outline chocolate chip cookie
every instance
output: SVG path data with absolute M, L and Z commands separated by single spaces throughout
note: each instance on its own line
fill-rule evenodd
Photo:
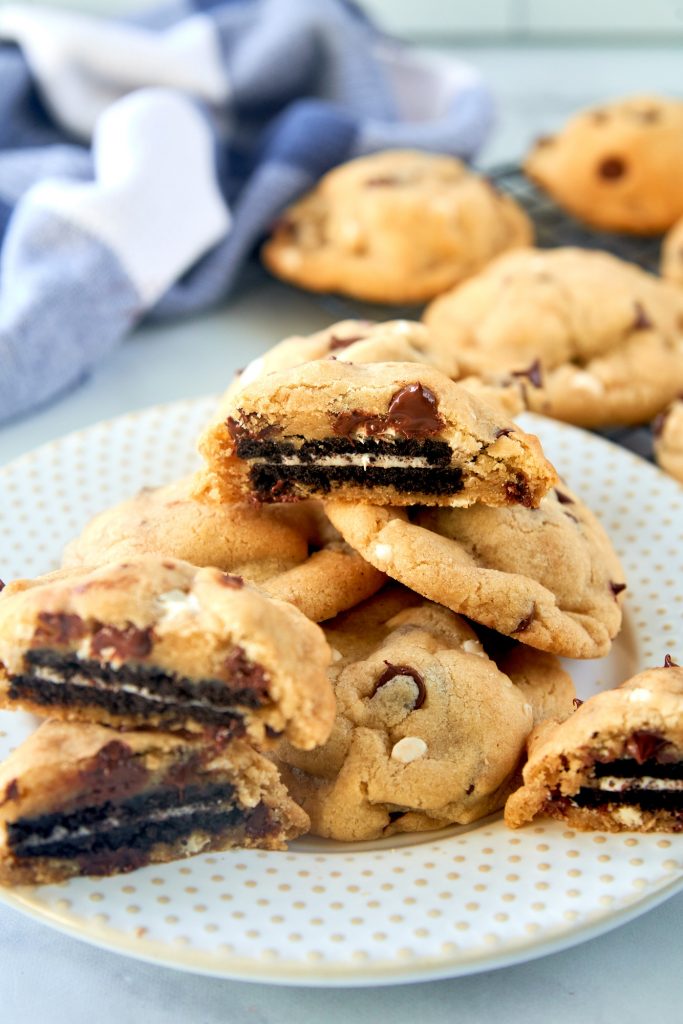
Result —
M 595 658 L 607 654 L 621 624 L 625 586 L 623 570 L 604 530 L 588 507 L 562 483 L 543 499 L 538 510 L 521 507 L 492 508 L 479 504 L 466 508 L 386 508 L 329 501 L 326 506 L 330 518 L 350 544 L 375 566 L 415 591 L 479 623 L 539 649 L 575 658 Z
M 683 671 L 667 656 L 665 668 L 643 671 L 617 688 L 592 697 L 562 724 L 548 722 L 535 729 L 529 741 L 529 759 L 523 771 L 524 785 L 510 796 L 505 808 L 505 822 L 516 829 L 539 815 L 551 816 L 578 830 L 627 831 L 683 831 Z
M 423 302 L 476 272 L 499 252 L 531 242 L 533 235 L 530 220 L 513 199 L 498 192 L 493 185 L 453 157 L 422 152 L 394 150 L 355 159 L 325 174 L 314 190 L 283 213 L 262 251 L 263 262 L 274 274 L 301 287 L 318 292 L 340 292 L 356 298 L 383 303 L 409 304 Z
M 683 484 L 683 396 L 679 396 L 674 402 L 657 417 L 653 424 L 654 446 L 654 452 L 656 460 L 660 467 Z
M 428 307 L 424 319 L 437 345 L 450 344 L 463 374 L 473 374 L 494 382 L 511 375 L 524 382 L 529 409 L 579 425 L 590 427 L 647 422 L 683 389 L 683 291 L 607 253 L 570 248 L 547 250 L 526 249 L 505 255 L 458 289 L 438 298 Z
M 497 505 L 513 503 L 535 506 L 556 480 L 555 470 L 544 457 L 539 442 L 507 418 L 433 368 L 412 363 L 382 363 L 363 365 L 323 360 L 260 377 L 224 404 L 200 441 L 200 450 L 207 464 L 206 479 L 197 496 L 219 502 L 252 499 L 267 503 L 333 495 L 343 500 L 399 504 L 467 505 L 477 500 Z
M 247 733 L 255 742 L 266 743 L 285 733 L 296 746 L 312 747 L 326 739 L 334 716 L 334 700 L 325 674 L 330 655 L 322 631 L 291 605 L 267 597 L 237 577 L 211 568 L 197 569 L 187 563 L 155 556 L 147 556 L 93 570 L 63 570 L 42 578 L 10 582 L 0 594 L 0 706 L 80 721 L 91 721 L 127 727 L 199 731 L 212 729 L 237 738 Z
M 145 731 L 123 732 L 93 724 L 70 724 L 52 719 L 45 723 L 0 766 L 0 883 L 7 885 L 54 883 L 78 875 L 109 875 L 129 871 L 150 863 L 166 862 L 204 852 L 240 847 L 278 849 L 308 829 L 308 818 L 287 794 L 272 763 L 242 740 L 209 737 L 198 738 Z
M 276 755 L 291 795 L 310 815 L 312 833 L 344 841 L 356 841 L 474 821 L 500 807 L 511 787 L 532 722 L 550 710 L 560 718 L 570 713 L 575 690 L 555 658 L 545 655 L 539 672 L 530 666 L 537 654 L 529 649 L 514 667 L 527 688 L 518 687 L 487 655 L 473 630 L 462 618 L 403 589 L 389 588 L 324 628 L 333 652 L 331 674 L 337 699 L 337 718 L 327 744 L 304 755 L 285 743 L 279 747 Z
M 325 515 L 320 502 L 302 502 L 295 505 L 264 506 L 259 504 L 202 502 L 191 496 L 198 483 L 194 477 L 187 477 L 161 488 L 143 490 L 140 494 L 95 517 L 65 551 L 63 562 L 64 567 L 92 567 L 151 554 L 180 559 L 199 567 L 212 566 L 258 584 L 266 593 L 296 605 L 309 618 L 315 621 L 327 620 L 376 592 L 386 577 L 367 563 L 342 540 Z
M 525 161 L 525 172 L 564 208 L 586 223 L 607 230 L 647 235 L 663 232 L 683 215 L 683 181 L 678 169 L 683 165 L 683 101 L 654 96 L 634 96 L 588 109 L 573 116 L 558 134 L 539 138 Z

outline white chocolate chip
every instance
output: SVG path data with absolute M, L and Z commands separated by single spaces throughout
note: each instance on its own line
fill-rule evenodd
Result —
M 384 561 L 392 557 L 392 549 L 391 545 L 379 543 L 375 545 L 374 550 L 375 557 L 380 561 Z
M 340 651 L 333 647 L 330 647 L 332 662 L 337 662 L 341 660 L 343 656 Z
M 650 702 L 652 698 L 652 692 L 646 688 L 639 687 L 630 692 L 628 698 L 630 702 L 638 703 L 645 702 Z
M 158 596 L 157 601 L 161 607 L 163 616 L 168 619 L 184 614 L 195 614 L 200 611 L 200 605 L 194 593 L 184 591 L 176 588 L 163 593 Z
M 588 372 L 578 370 L 570 379 L 571 386 L 579 390 L 586 391 L 597 395 L 601 395 L 605 392 L 604 384 L 592 374 Z
M 486 657 L 486 654 L 481 644 L 477 639 L 472 638 L 465 640 L 462 644 L 462 649 L 465 653 L 477 655 L 482 657 Z
M 264 362 L 263 356 L 253 360 L 246 366 L 239 378 L 240 387 L 244 387 L 261 376 L 263 372 Z
M 391 758 L 405 764 L 412 762 L 422 757 L 426 754 L 428 747 L 424 740 L 418 737 L 410 736 L 403 738 L 396 743 L 391 752 Z

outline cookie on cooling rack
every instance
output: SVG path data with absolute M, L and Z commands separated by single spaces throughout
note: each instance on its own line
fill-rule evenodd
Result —
M 466 508 L 421 508 L 405 509 L 352 504 L 336 501 L 327 503 L 328 514 L 347 541 L 370 562 L 406 586 L 472 620 L 542 650 L 577 658 L 592 658 L 606 655 L 621 625 L 623 594 L 626 588 L 622 567 L 604 530 L 589 508 L 563 484 L 542 499 L 538 510 L 520 507 L 492 508 L 478 503 Z
M 321 503 L 303 501 L 294 505 L 265 506 L 252 503 L 230 503 L 202 502 L 191 496 L 199 481 L 191 475 L 161 488 L 143 490 L 140 494 L 96 516 L 64 551 L 64 567 L 93 567 L 146 555 L 158 555 L 183 560 L 197 567 L 212 566 L 257 583 L 266 593 L 296 605 L 310 620 L 323 622 L 378 591 L 386 578 L 344 543 L 325 515 Z
M 646 423 L 683 389 L 683 290 L 607 253 L 568 247 L 547 250 L 523 249 L 501 256 L 475 277 L 437 299 L 426 310 L 424 319 L 437 345 L 451 345 L 463 375 L 473 374 L 495 382 L 509 374 L 524 381 L 528 405 L 532 410 L 582 426 L 593 427 Z
M 531 725 L 549 713 L 562 718 L 571 712 L 575 688 L 555 658 L 528 649 L 518 655 L 513 669 L 520 687 L 488 657 L 468 622 L 453 613 L 400 588 L 390 588 L 326 626 L 325 632 L 333 651 L 332 677 L 337 701 L 337 717 L 328 743 L 303 755 L 287 744 L 280 745 L 276 755 L 291 795 L 310 815 L 312 833 L 344 841 L 366 840 L 402 832 L 415 832 L 476 820 L 501 806 L 512 784 Z
M 497 505 L 513 503 L 535 506 L 556 480 L 556 472 L 544 456 L 539 442 L 498 411 L 430 366 L 411 363 L 378 363 L 358 365 L 337 361 L 321 360 L 261 377 L 229 398 L 200 440 L 200 449 L 208 465 L 204 483 L 198 490 L 198 496 L 220 501 L 252 499 L 267 503 L 333 495 L 343 500 L 399 504 L 430 504 L 467 505 L 477 500 Z
M 287 841 L 308 830 L 308 817 L 287 794 L 272 763 L 242 740 L 191 737 L 144 731 L 124 732 L 93 724 L 73 724 L 52 720 L 45 723 L 0 765 L 0 882 L 9 885 L 54 883 L 78 875 L 111 875 L 204 852 L 241 847 L 284 850 Z
M 661 233 L 671 227 L 683 214 L 683 180 L 679 171 L 683 163 L 683 101 L 653 96 L 635 96 L 594 107 L 574 115 L 558 134 L 539 138 L 525 161 L 525 171 L 533 181 L 550 194 L 557 203 L 588 224 L 611 231 L 648 235 Z
M 683 396 L 679 396 L 672 404 L 657 417 L 653 424 L 654 448 L 655 459 L 660 467 L 672 476 L 683 483 Z
M 613 690 L 602 692 L 583 703 L 578 710 L 561 724 L 546 722 L 533 731 L 529 743 L 529 759 L 523 771 L 524 785 L 510 796 L 505 807 L 505 822 L 515 829 L 541 814 L 553 817 L 576 829 L 610 831 L 683 831 L 683 671 L 667 657 L 665 668 L 644 671 Z
M 383 303 L 406 304 L 423 302 L 476 272 L 495 255 L 514 246 L 530 244 L 533 236 L 530 220 L 513 199 L 498 192 L 493 185 L 453 157 L 422 152 L 393 150 L 355 159 L 327 173 L 312 192 L 285 211 L 262 250 L 263 261 L 274 274 L 306 289 L 322 292 L 340 292 L 358 299 Z
M 210 728 L 238 738 L 246 733 L 257 743 L 267 743 L 286 733 L 295 745 L 312 747 L 327 738 L 334 714 L 334 700 L 325 675 L 330 653 L 321 630 L 291 605 L 271 599 L 235 576 L 154 555 L 89 570 L 65 570 L 34 580 L 18 580 L 8 584 L 0 594 L 0 706 L 78 721 L 92 721 L 124 727 L 200 731 Z

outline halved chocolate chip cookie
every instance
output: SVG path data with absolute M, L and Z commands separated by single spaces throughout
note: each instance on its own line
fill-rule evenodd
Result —
M 308 830 L 308 816 L 290 799 L 271 762 L 243 741 L 208 736 L 197 738 L 145 731 L 123 732 L 92 724 L 71 724 L 50 719 L 9 757 L 0 768 L 0 882 L 7 885 L 55 883 L 76 875 L 111 875 L 208 851 L 236 847 L 284 849 L 287 841 Z
M 524 785 L 510 796 L 505 807 L 505 822 L 516 829 L 539 815 L 551 816 L 579 830 L 627 831 L 683 831 L 683 671 L 667 656 L 666 667 L 642 672 L 617 688 L 597 695 L 584 702 L 572 716 L 561 724 L 547 722 L 536 729 L 529 740 L 529 760 L 523 771 Z
M 209 471 L 198 495 L 223 502 L 251 497 L 264 503 L 333 495 L 345 501 L 364 501 L 373 503 L 467 505 L 479 500 L 492 505 L 519 504 L 534 507 L 556 480 L 556 472 L 543 455 L 538 439 L 434 369 L 412 363 L 382 363 L 359 365 L 324 360 L 264 376 L 234 395 L 199 441 Z
M 325 673 L 330 654 L 321 630 L 290 605 L 268 597 L 236 577 L 211 568 L 198 569 L 184 562 L 148 556 L 91 570 L 65 570 L 32 581 L 19 580 L 7 585 L 0 595 L 0 705 L 68 719 L 133 727 L 190 730 L 221 730 L 232 736 L 248 735 L 260 744 L 284 734 L 295 744 L 309 749 L 327 738 L 334 715 L 334 699 Z

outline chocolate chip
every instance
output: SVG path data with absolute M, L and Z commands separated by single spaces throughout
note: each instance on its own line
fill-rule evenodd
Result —
M 514 428 L 510 428 L 504 427 L 506 428 L 498 428 L 494 433 L 494 437 L 497 439 L 503 436 L 511 436 L 514 432 Z
M 217 582 L 222 586 L 233 589 L 242 589 L 244 586 L 244 580 L 242 576 L 225 573 L 222 573 L 218 578 Z
M 231 688 L 241 690 L 249 690 L 258 695 L 266 695 L 269 689 L 270 681 L 263 667 L 251 661 L 242 647 L 236 644 L 224 660 L 224 669 L 226 681 Z
M 0 591 L 1 593 L 5 586 L 5 584 L 1 578 L 0 580 Z
M 609 586 L 615 598 L 622 592 L 627 589 L 627 584 L 610 581 Z
M 272 740 L 276 740 L 280 738 L 283 734 L 283 730 L 278 730 L 266 723 L 265 728 L 265 733 L 268 738 Z
M 393 811 L 389 813 L 389 821 L 392 823 L 396 822 L 404 816 L 406 812 L 404 811 Z
M 377 176 L 366 180 L 364 185 L 371 187 L 388 187 L 400 184 L 400 179 L 395 176 L 386 175 L 384 176 Z
M 616 180 L 622 177 L 626 173 L 627 165 L 621 157 L 613 156 L 605 158 L 598 166 L 597 171 L 599 176 L 607 180 Z
M 534 506 L 533 497 L 529 488 L 527 478 L 521 473 L 517 473 L 515 479 L 506 482 L 504 488 L 505 493 L 510 502 L 521 504 L 524 507 L 531 508 Z
M 660 437 L 663 432 L 665 424 L 669 414 L 669 410 L 664 410 L 656 416 L 652 423 L 652 429 L 653 433 L 656 438 Z
M 153 632 L 151 628 L 141 629 L 130 623 L 123 628 L 119 628 L 109 625 L 103 625 L 93 634 L 90 644 L 91 654 L 97 657 L 111 657 L 110 651 L 118 658 L 122 660 L 141 658 L 148 656 L 153 646 Z
M 274 234 L 284 235 L 293 240 L 297 234 L 297 225 L 294 219 L 286 215 L 282 215 L 273 222 L 271 228 L 271 233 Z
M 388 415 L 389 425 L 393 426 L 397 431 L 410 437 L 425 436 L 436 433 L 443 427 L 444 421 L 438 413 L 438 400 L 432 391 L 418 382 L 403 387 L 393 395 L 389 406 Z
M 517 371 L 512 371 L 512 377 L 525 377 L 537 388 L 543 387 L 541 360 L 537 358 L 532 362 L 528 368 Z
M 564 505 L 571 504 L 575 504 L 574 500 L 567 495 L 560 491 L 556 487 L 555 493 L 559 502 Z
M 634 302 L 635 311 L 635 315 L 631 330 L 635 331 L 651 329 L 653 324 L 642 304 L 638 301 Z
M 412 710 L 416 710 L 422 707 L 425 701 L 427 693 L 426 688 L 421 676 L 414 668 L 403 665 L 394 665 L 385 661 L 386 668 L 375 684 L 371 694 L 371 698 L 375 696 L 379 689 L 398 676 L 406 676 L 411 678 L 416 685 L 418 691 L 413 706 Z
M 369 413 L 358 410 L 339 413 L 333 422 L 333 430 L 337 435 L 348 436 L 362 428 L 370 437 L 392 428 L 398 433 L 410 438 L 425 437 L 438 432 L 445 424 L 438 412 L 438 400 L 432 392 L 418 382 L 404 387 L 395 392 L 390 401 L 388 411 L 385 415 Z
M 466 787 L 465 793 L 468 797 L 470 795 L 474 792 L 475 786 L 473 782 Z
M 5 803 L 9 801 L 16 801 L 19 797 L 20 794 L 18 780 L 15 778 L 8 783 L 5 789 L 3 799 L 1 803 Z
M 642 764 L 654 756 L 659 749 L 667 742 L 661 737 L 653 733 L 646 731 L 635 731 L 625 744 L 626 752 L 640 764 Z
M 363 335 L 355 335 L 343 338 L 337 337 L 336 335 L 332 335 L 330 340 L 329 351 L 333 351 L 343 349 L 358 341 L 364 340 L 365 336 Z
M 573 706 L 575 710 L 576 710 L 583 705 L 584 701 L 578 697 L 574 697 L 576 698 L 573 698 Z
M 529 614 L 520 620 L 519 624 L 511 631 L 514 633 L 525 632 L 530 626 L 534 620 L 535 616 L 535 604 L 534 604 Z
M 674 662 L 670 654 L 666 653 L 664 661 L 664 668 L 681 667 L 676 663 Z
M 104 802 L 108 800 L 120 800 L 142 789 L 148 778 L 148 773 L 141 758 L 137 758 L 130 747 L 122 741 L 112 740 L 103 746 L 85 768 L 78 772 L 83 787 L 84 797 L 89 802 Z
M 38 617 L 38 624 L 33 640 L 50 644 L 65 644 L 72 640 L 82 639 L 87 633 L 86 625 L 78 615 L 65 613 L 39 612 Z

